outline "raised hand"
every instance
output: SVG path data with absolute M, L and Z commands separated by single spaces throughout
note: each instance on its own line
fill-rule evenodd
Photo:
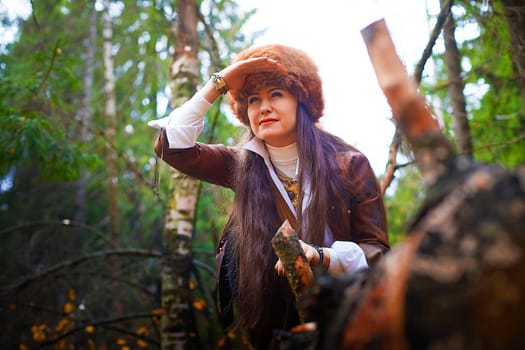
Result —
M 237 90 L 242 88 L 244 84 L 246 76 L 251 73 L 275 71 L 280 69 L 279 63 L 271 58 L 263 57 L 257 57 L 235 62 L 222 70 L 219 74 L 224 80 L 229 89 L 233 90 Z

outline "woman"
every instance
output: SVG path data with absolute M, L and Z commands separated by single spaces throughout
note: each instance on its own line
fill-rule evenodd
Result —
M 268 348 L 274 329 L 288 329 L 298 322 L 291 291 L 284 274 L 283 268 L 271 246 L 271 239 L 285 219 L 289 220 L 297 231 L 307 258 L 312 265 L 321 264 L 332 274 L 348 273 L 364 268 L 373 263 L 389 249 L 384 206 L 375 176 L 366 157 L 355 148 L 321 129 L 316 125 L 323 112 L 322 86 L 316 65 L 303 51 L 283 45 L 268 45 L 246 49 L 239 53 L 232 64 L 213 76 L 194 97 L 165 118 L 150 122 L 151 126 L 165 128 L 155 145 L 156 153 L 173 167 L 198 179 L 233 189 L 235 193 L 232 212 L 219 248 L 220 256 L 226 251 L 224 262 L 219 259 L 221 308 L 225 311 L 232 311 L 223 301 L 233 294 L 234 305 L 238 308 L 238 324 L 256 349 Z M 196 139 L 202 129 L 204 116 L 219 95 L 230 93 L 232 110 L 247 129 L 247 140 L 238 147 L 197 143 Z

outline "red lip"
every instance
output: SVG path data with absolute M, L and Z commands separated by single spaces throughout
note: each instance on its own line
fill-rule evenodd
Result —
M 259 125 L 267 124 L 277 121 L 277 119 L 271 118 L 264 118 L 266 119 L 262 119 L 259 123 Z

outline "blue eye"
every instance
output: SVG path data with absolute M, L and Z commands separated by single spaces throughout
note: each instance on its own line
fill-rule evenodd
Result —
M 256 102 L 260 99 L 256 96 L 252 96 L 248 98 L 248 104 L 251 104 Z
M 280 91 L 273 91 L 271 95 L 273 97 L 282 97 L 283 95 L 284 94 Z

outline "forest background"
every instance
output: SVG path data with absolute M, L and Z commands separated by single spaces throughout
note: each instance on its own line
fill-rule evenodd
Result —
M 32 11 L 28 18 L 10 18 L 4 8 L 0 10 L 2 26 L 19 28 L 16 40 L 0 47 L 0 289 L 0 342 L 6 349 L 71 348 L 173 348 L 174 342 L 185 348 L 211 349 L 236 347 L 236 335 L 221 328 L 214 302 L 215 250 L 232 198 L 232 192 L 189 179 L 158 163 L 151 146 L 158 133 L 145 125 L 147 121 L 162 116 L 191 96 L 195 89 L 234 57 L 235 53 L 254 42 L 261 33 L 242 30 L 256 11 L 240 7 L 235 1 L 144 0 L 56 1 L 31 1 Z M 440 1 L 441 11 L 427 19 L 435 29 L 413 72 L 441 124 L 458 151 L 482 162 L 499 165 L 512 170 L 525 162 L 525 9 L 521 1 Z M 403 239 L 405 230 L 426 192 L 418 170 L 412 163 L 410 150 L 396 132 L 386 153 L 390 155 L 383 174 L 377 174 L 385 192 L 391 241 L 393 245 Z M 226 103 L 216 103 L 208 114 L 201 141 L 235 145 L 242 131 L 231 118 Z M 458 40 L 454 34 L 467 26 L 478 29 L 468 39 Z M 166 111 L 158 111 L 163 99 L 170 100 Z M 334 33 L 330 40 L 343 40 Z M 423 69 L 431 61 L 433 70 Z

